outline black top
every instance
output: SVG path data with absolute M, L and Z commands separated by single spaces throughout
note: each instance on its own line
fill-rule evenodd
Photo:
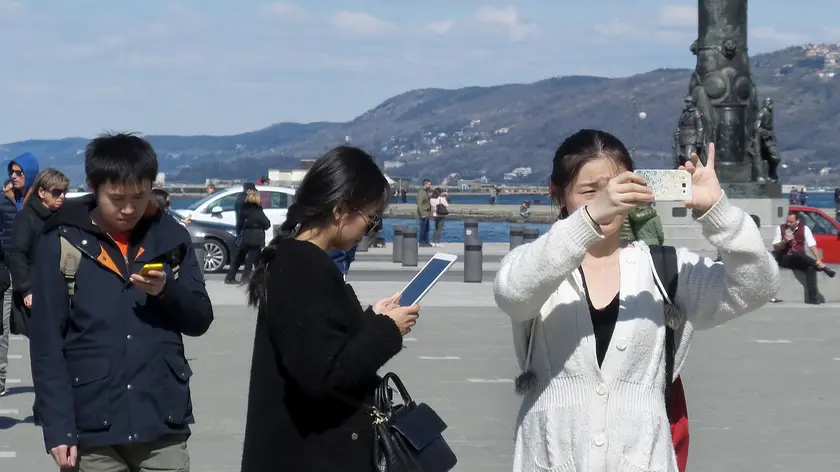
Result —
M 618 292 L 609 304 L 601 309 L 595 308 L 590 298 L 585 276 L 581 268 L 580 272 L 583 282 L 587 302 L 591 316 L 596 344 L 596 353 L 599 366 L 601 366 L 606 355 L 616 324 L 619 312 L 619 306 L 620 298 Z
M 267 270 L 267 300 L 258 311 L 253 353 L 241 472 L 345 472 L 374 472 L 372 418 L 357 402 L 370 404 L 379 381 L 377 371 L 402 349 L 402 337 L 395 323 L 389 317 L 374 314 L 370 308 L 363 310 L 355 294 L 327 253 L 313 244 L 292 239 L 281 241 Z
M 264 212 L 262 207 L 257 204 L 245 202 L 242 206 L 237 221 L 240 225 L 238 232 L 242 239 L 244 245 L 255 247 L 263 247 L 265 240 L 265 231 L 271 227 L 270 221 Z
M 32 290 L 30 279 L 30 267 L 34 262 L 34 251 L 38 245 L 45 221 L 54 214 L 33 194 L 27 201 L 15 219 L 9 251 L 6 255 L 6 262 L 10 269 L 15 290 L 23 296 L 31 294 Z

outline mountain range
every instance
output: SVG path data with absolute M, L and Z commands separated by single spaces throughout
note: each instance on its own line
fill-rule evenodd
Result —
M 348 122 L 278 123 L 257 131 L 227 136 L 147 136 L 158 152 L 162 169 L 170 182 L 203 182 L 206 178 L 255 179 L 271 168 L 297 168 L 299 159 L 317 157 L 327 149 L 348 141 L 373 153 L 390 175 L 438 181 L 454 173 L 464 179 L 483 177 L 500 182 L 505 174 L 521 167 L 531 168 L 531 174 L 522 171 L 514 181 L 531 182 L 544 181 L 550 171 L 553 153 L 562 138 L 581 128 L 599 128 L 611 131 L 633 149 L 641 167 L 669 167 L 672 161 L 670 142 L 689 85 L 690 69 L 660 69 L 624 78 L 577 76 L 555 77 L 532 83 L 454 89 L 417 89 L 395 96 Z M 834 185 L 834 173 L 840 171 L 840 78 L 834 76 L 835 68 L 840 69 L 840 45 L 804 45 L 751 57 L 752 72 L 761 98 L 768 96 L 774 98 L 778 146 L 787 167 L 781 172 L 786 183 Z M 67 138 L 56 140 L 29 140 L 0 145 L 0 159 L 10 159 L 23 152 L 34 152 L 43 165 L 62 168 L 75 184 L 83 181 L 83 154 L 86 138 Z

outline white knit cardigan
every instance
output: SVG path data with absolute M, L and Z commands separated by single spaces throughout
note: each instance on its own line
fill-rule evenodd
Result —
M 603 238 L 580 210 L 566 218 L 555 223 L 548 233 L 532 243 L 515 248 L 504 259 L 494 284 L 496 304 L 513 320 L 514 343 L 521 369 L 530 369 L 537 377 L 536 387 L 525 395 L 516 426 L 514 472 L 674 472 L 678 471 L 664 402 L 665 362 L 665 336 L 663 300 L 649 250 L 643 242 L 620 250 L 620 306 L 618 318 L 602 367 L 597 362 L 593 327 L 578 269 L 589 248 Z M 779 291 L 779 268 L 767 250 L 753 221 L 724 196 L 706 213 L 697 219 L 704 235 L 721 253 L 722 264 L 678 248 L 679 282 L 675 303 L 681 315 L 667 321 L 676 328 L 677 342 L 674 375 L 679 375 L 694 330 L 712 328 L 761 307 Z

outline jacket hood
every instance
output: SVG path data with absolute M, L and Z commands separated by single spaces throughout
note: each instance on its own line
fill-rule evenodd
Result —
M 654 218 L 657 214 L 655 209 L 651 207 L 647 206 L 637 207 L 630 211 L 628 217 L 631 222 L 636 225 L 641 225 Z
M 27 194 L 32 187 L 39 171 L 39 166 L 37 157 L 33 154 L 29 152 L 22 154 L 10 161 L 7 167 L 7 175 L 11 175 L 11 169 L 13 164 L 16 164 L 23 170 L 25 178 L 25 185 L 22 194 Z

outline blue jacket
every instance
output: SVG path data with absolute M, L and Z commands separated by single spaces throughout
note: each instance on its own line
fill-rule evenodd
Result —
M 344 251 L 337 249 L 333 249 L 330 251 L 330 255 L 333 261 L 341 272 L 342 274 L 346 275 L 349 271 L 350 264 L 354 261 L 357 248 L 357 244 L 354 244 L 350 250 Z
M 39 171 L 39 166 L 36 156 L 30 153 L 24 153 L 9 162 L 7 166 L 7 175 L 10 175 L 12 166 L 15 162 L 24 171 L 25 181 L 25 185 L 23 191 L 10 191 L 0 196 L 0 244 L 4 253 L 8 253 L 11 246 L 11 241 L 15 218 L 18 212 L 22 207 L 26 197 L 32 189 L 32 186 Z
M 213 311 L 188 233 L 176 220 L 150 206 L 148 212 L 135 229 L 125 259 L 111 238 L 91 222 L 90 212 L 95 206 L 93 195 L 68 201 L 45 225 L 32 273 L 33 297 L 30 349 L 34 385 L 43 422 L 43 433 L 47 450 L 62 444 L 89 447 L 152 442 L 171 435 L 189 436 L 189 425 L 194 422 L 189 383 L 192 372 L 185 356 L 182 335 L 199 336 L 207 331 L 213 319 Z M 167 285 L 159 297 L 149 296 L 128 282 L 129 274 L 138 273 L 143 265 L 150 262 L 162 262 L 167 276 Z M 60 237 L 65 238 L 82 252 L 82 256 L 76 275 L 76 291 L 70 306 L 67 283 L 60 271 Z M 173 278 L 172 266 L 180 260 L 179 278 Z

